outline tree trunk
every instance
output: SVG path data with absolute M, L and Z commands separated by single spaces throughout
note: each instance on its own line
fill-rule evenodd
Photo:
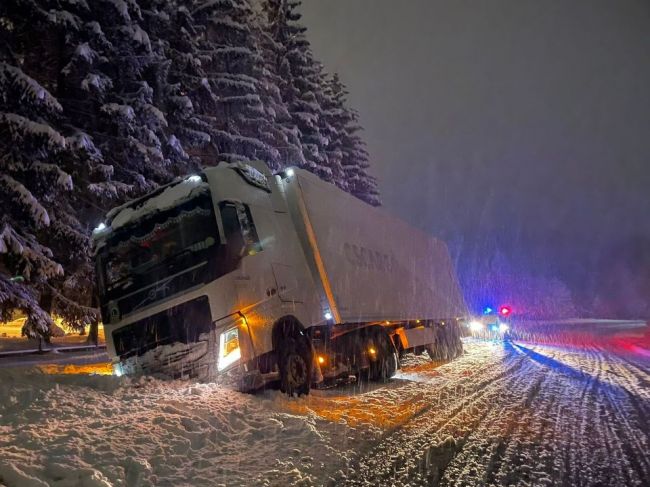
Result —
M 51 319 L 51 314 L 53 298 L 52 294 L 47 287 L 41 294 L 39 300 L 39 304 L 40 308 L 48 314 Z M 45 332 L 39 332 L 39 350 L 41 350 L 41 339 L 45 341 L 46 343 L 50 343 L 51 330 L 49 329 Z
M 90 325 L 87 339 L 87 343 L 91 343 L 98 347 L 98 335 L 99 315 L 92 320 Z M 97 308 L 99 307 L 99 301 L 96 287 L 92 294 L 91 299 L 91 303 L 92 307 Z
M 97 321 L 93 321 L 90 326 L 88 335 L 87 339 L 87 343 L 91 343 L 95 345 L 96 346 L 98 346 L 98 323 Z

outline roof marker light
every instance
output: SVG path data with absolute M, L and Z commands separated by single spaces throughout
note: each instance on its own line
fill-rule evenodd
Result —
M 96 236 L 103 233 L 103 232 L 107 230 L 108 227 L 107 226 L 104 222 L 102 222 L 98 224 L 98 225 L 92 232 L 93 235 Z

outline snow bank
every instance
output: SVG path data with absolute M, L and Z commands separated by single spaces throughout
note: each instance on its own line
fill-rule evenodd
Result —
M 216 485 L 289 485 L 312 484 L 326 462 L 341 463 L 341 453 L 331 446 L 340 440 L 340 434 L 324 431 L 319 418 L 291 413 L 287 404 L 298 400 L 286 398 L 278 392 L 269 392 L 260 396 L 241 394 L 214 384 L 199 384 L 184 382 L 164 382 L 146 378 L 134 380 L 124 377 L 46 375 L 32 370 L 0 369 L 0 485 L 11 487 L 57 485 L 91 486 Z
M 48 375 L 33 369 L 0 369 L 0 483 L 10 487 L 26 485 L 142 486 L 161 485 L 263 485 L 270 486 L 321 485 L 345 471 L 354 458 L 381 438 L 384 433 L 426 405 L 426 399 L 421 393 L 422 383 L 428 381 L 438 384 L 444 374 L 427 375 L 432 363 L 425 356 L 408 360 L 410 380 L 398 379 L 386 384 L 352 385 L 326 390 L 314 390 L 309 397 L 289 398 L 277 391 L 268 391 L 253 395 L 240 393 L 213 383 L 202 384 L 180 381 L 162 381 L 148 378 L 78 375 Z M 484 361 L 492 352 L 483 352 L 471 360 Z

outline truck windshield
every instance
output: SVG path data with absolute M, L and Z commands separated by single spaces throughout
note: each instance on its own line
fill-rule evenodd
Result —
M 116 241 L 110 249 L 105 269 L 106 288 L 110 291 L 117 286 L 123 286 L 129 279 L 162 273 L 166 275 L 182 261 L 193 260 L 191 256 L 201 254 L 217 243 L 216 224 L 212 210 L 204 207 L 202 199 L 197 199 L 191 208 L 180 208 L 170 214 L 144 222 L 131 233 Z
M 223 252 L 219 252 L 220 245 L 213 205 L 210 194 L 206 192 L 169 210 L 160 212 L 117 231 L 107 242 L 98 256 L 99 288 L 102 304 L 112 300 L 119 300 L 119 314 L 131 312 L 145 305 L 172 295 L 180 291 L 208 281 L 231 270 L 237 265 L 233 262 L 225 263 Z

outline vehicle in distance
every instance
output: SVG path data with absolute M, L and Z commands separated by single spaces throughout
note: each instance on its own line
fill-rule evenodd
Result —
M 307 393 L 313 384 L 331 383 L 354 376 L 377 381 L 395 375 L 402 353 L 427 351 L 433 359 L 450 359 L 462 353 L 459 322 L 467 315 L 465 303 L 445 244 L 301 169 L 288 169 L 274 176 L 263 162 L 221 164 L 172 183 L 109 212 L 106 220 L 94 232 L 99 296 L 108 349 L 116 373 L 141 373 L 229 382 L 244 390 L 253 390 L 273 381 L 288 393 Z

